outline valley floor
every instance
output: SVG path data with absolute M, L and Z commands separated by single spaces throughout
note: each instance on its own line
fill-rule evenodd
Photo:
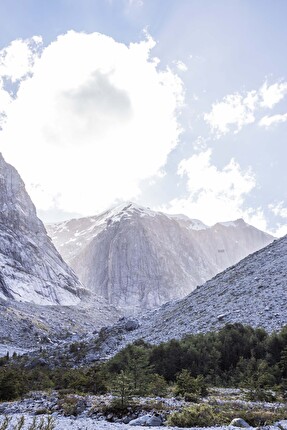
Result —
M 136 430 L 143 429 L 143 426 L 131 426 L 128 424 L 116 423 L 112 423 L 105 421 L 79 417 L 80 418 L 58 417 L 55 421 L 55 425 L 52 430 L 125 430 L 132 429 Z M 194 429 L 198 430 L 202 429 L 209 430 L 235 430 L 239 427 L 229 426 L 215 426 L 211 427 L 190 427 L 187 429 Z M 281 421 L 277 425 L 271 426 L 263 426 L 259 428 L 262 430 L 287 430 L 287 421 Z M 21 416 L 13 415 L 9 424 L 6 430 L 16 430 Z M 21 430 L 30 430 L 33 420 L 33 416 L 29 415 L 25 415 L 25 422 Z M 180 429 L 177 427 L 168 427 L 169 430 L 175 430 Z M 158 430 L 162 429 L 164 427 L 152 427 L 153 429 Z M 0 419 L 0 425 L 3 423 L 4 419 Z M 35 430 L 42 428 L 36 426 Z M 40 424 L 40 418 L 36 421 Z M 253 426 L 248 428 L 253 429 Z
M 244 396 L 247 392 L 237 389 L 212 389 L 208 397 L 200 400 L 199 404 L 190 403 L 178 398 L 171 397 L 167 398 L 136 398 L 137 404 L 134 403 L 129 416 L 118 418 L 115 413 L 105 411 L 105 407 L 109 406 L 114 397 L 110 395 L 96 396 L 83 396 L 72 394 L 60 395 L 56 392 L 45 393 L 41 392 L 33 393 L 29 396 L 17 401 L 0 403 L 0 430 L 114 430 L 126 430 L 143 428 L 143 425 L 138 425 L 129 420 L 149 415 L 161 418 L 163 424 L 161 428 L 166 424 L 167 417 L 172 413 L 178 413 L 190 407 L 204 406 L 213 407 L 215 412 L 228 413 L 228 418 L 220 422 L 231 423 L 231 418 L 259 419 L 257 426 L 253 423 L 253 428 L 269 430 L 287 430 L 287 403 L 272 402 L 246 401 Z M 204 427 L 184 426 L 190 429 L 203 428 L 211 430 L 234 430 L 240 428 L 232 425 L 209 425 Z M 175 430 L 180 427 L 168 426 L 169 430 Z M 159 430 L 159 426 L 152 427 Z
M 52 430 L 125 430 L 132 429 L 136 430 L 143 429 L 143 426 L 129 426 L 128 424 L 116 423 L 112 423 L 105 421 L 101 420 L 97 420 L 90 418 L 81 418 L 58 417 L 55 421 L 55 426 Z M 7 430 L 14 429 L 18 422 L 21 416 L 19 415 L 14 415 L 11 417 L 11 421 Z M 21 430 L 28 430 L 31 425 L 33 421 L 33 417 L 30 415 L 25 415 L 25 423 Z M 209 430 L 226 430 L 234 427 L 227 426 L 225 427 L 210 427 Z M 176 430 L 178 427 L 167 427 L 171 430 Z M 164 427 L 153 427 L 153 429 L 158 430 Z M 3 422 L 3 418 L 0 422 L 0 426 Z M 274 427 L 274 430 L 278 430 L 278 427 Z M 38 419 L 39 424 L 41 419 Z

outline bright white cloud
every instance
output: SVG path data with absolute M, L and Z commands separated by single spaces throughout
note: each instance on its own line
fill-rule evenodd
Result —
M 220 170 L 216 166 L 212 164 L 211 159 L 212 151 L 209 149 L 186 159 L 182 160 L 178 168 L 179 175 L 187 178 L 187 184 L 188 196 L 185 198 L 178 198 L 171 201 L 169 206 L 161 209 L 173 213 L 182 213 L 194 218 L 198 218 L 207 224 L 211 225 L 219 221 L 233 220 L 242 217 L 249 218 L 256 213 L 248 214 L 244 211 L 243 206 L 246 195 L 255 187 L 256 183 L 254 175 L 250 168 L 244 172 L 235 160 L 231 159 L 229 163 Z
M 186 72 L 188 69 L 187 65 L 182 61 L 179 60 L 175 62 L 175 64 L 178 70 L 180 70 L 182 72 Z
M 12 103 L 13 99 L 9 93 L 4 89 L 4 85 L 2 79 L 0 79 L 0 130 L 5 122 L 7 114 L 7 111 L 9 107 L 10 103 Z
M 35 60 L 38 56 L 38 54 L 42 44 L 42 38 L 38 36 L 35 36 L 30 39 L 24 40 L 16 40 L 12 42 L 8 47 L 1 50 L 0 53 L 0 76 L 4 76 L 9 78 L 13 82 L 19 80 L 28 74 L 32 69 L 34 65 Z
M 6 121 L 0 136 L 2 144 L 1 149 L 6 159 L 18 169 L 38 209 L 48 209 L 56 206 L 65 211 L 89 214 L 107 207 L 117 199 L 133 199 L 140 193 L 139 182 L 156 174 L 164 166 L 168 154 L 177 144 L 180 131 L 177 115 L 183 101 L 183 89 L 181 80 L 169 70 L 158 70 L 158 61 L 152 58 L 150 52 L 155 42 L 149 37 L 142 42 L 126 45 L 118 43 L 111 38 L 98 33 L 86 34 L 71 31 L 60 37 L 43 50 L 37 61 L 26 62 L 26 71 L 32 75 L 27 77 L 24 67 L 10 67 L 10 79 L 26 76 L 20 84 L 16 99 L 9 105 Z M 29 48 L 29 43 L 21 40 L 21 46 L 26 43 Z M 7 67 L 4 74 L 9 75 Z
M 242 214 L 241 216 L 247 223 L 252 225 L 261 230 L 273 235 L 275 233 L 270 231 L 269 232 L 268 224 L 264 211 L 261 207 L 257 207 L 259 208 L 250 208 L 243 210 L 242 209 Z
M 266 107 L 271 109 L 272 108 L 279 102 L 284 98 L 287 93 L 287 82 L 278 82 L 268 86 L 267 82 L 265 82 L 261 88 L 260 90 L 261 102 L 261 106 Z
M 204 114 L 204 119 L 209 125 L 212 131 L 218 138 L 232 131 L 237 134 L 244 125 L 250 124 L 255 122 L 255 114 L 259 109 L 266 108 L 271 109 L 280 101 L 284 98 L 287 93 L 287 82 L 278 82 L 268 86 L 266 81 L 259 90 L 253 90 L 243 94 L 238 93 L 226 95 L 222 101 L 214 103 L 210 112 Z M 275 122 L 286 121 L 281 115 L 275 115 L 271 117 L 266 116 L 260 121 L 260 125 L 269 126 L 271 121 Z
M 278 114 L 270 116 L 264 116 L 259 122 L 259 126 L 263 126 L 267 128 L 268 128 L 273 125 L 280 123 L 286 122 L 287 120 L 287 113 L 285 114 Z
M 218 137 L 234 130 L 235 133 L 239 132 L 244 125 L 252 123 L 255 121 L 254 111 L 254 107 L 257 101 L 257 95 L 255 91 L 251 91 L 244 97 L 239 94 L 233 94 L 225 96 L 221 102 L 213 104 L 211 112 L 204 115 L 204 119 L 210 126 L 212 130 Z
M 283 225 L 278 225 L 276 229 L 275 229 L 273 233 L 274 235 L 274 236 L 278 237 L 282 237 L 286 235 L 287 235 L 287 224 Z
M 279 216 L 283 218 L 287 219 L 287 207 L 284 207 L 284 202 L 282 201 L 275 204 L 274 203 L 269 205 L 269 209 L 277 216 Z
M 277 226 L 274 230 L 273 234 L 278 237 L 281 237 L 287 234 L 287 222 L 286 224 L 287 216 L 287 208 L 284 202 L 285 201 L 279 201 L 281 202 L 273 203 L 268 206 L 272 213 L 276 216 L 283 219 L 283 222 L 277 222 Z
M 130 6 L 135 6 L 133 5 L 138 6 L 143 6 L 144 2 L 143 0 L 128 0 L 129 7 Z

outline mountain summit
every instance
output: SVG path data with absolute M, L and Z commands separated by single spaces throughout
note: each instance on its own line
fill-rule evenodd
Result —
M 56 304 L 69 305 L 79 303 L 81 294 L 85 291 L 76 276 L 63 260 L 47 235 L 44 225 L 37 217 L 35 208 L 26 190 L 23 182 L 15 168 L 6 163 L 2 155 L 0 154 L 0 275 L 0 298 L 5 300 L 12 299 L 17 301 L 30 302 L 38 304 L 49 305 Z
M 273 237 L 247 224 L 242 220 L 226 223 L 218 223 L 210 228 L 198 220 L 194 220 L 182 215 L 170 215 L 155 211 L 127 202 L 96 216 L 72 220 L 47 226 L 47 230 L 60 253 L 75 271 L 84 285 L 90 290 L 104 297 L 112 304 L 121 308 L 128 314 L 155 308 L 168 301 L 183 297 L 189 293 L 196 287 L 246 256 L 271 242 Z

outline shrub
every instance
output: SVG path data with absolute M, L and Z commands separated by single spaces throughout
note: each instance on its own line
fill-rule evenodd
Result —
M 251 401 L 270 402 L 274 402 L 276 401 L 276 397 L 273 392 L 269 390 L 265 390 L 261 388 L 258 388 L 253 390 L 251 389 L 246 392 L 245 397 L 247 401 Z
M 66 416 L 76 416 L 80 413 L 82 412 L 82 406 L 83 400 L 80 399 L 75 396 L 70 395 L 72 396 L 67 395 L 60 399 L 58 403 L 59 403 L 59 407 L 63 410 L 63 414 Z
M 164 378 L 160 375 L 156 374 L 152 374 L 149 380 L 149 382 L 147 388 L 147 392 L 149 395 L 156 396 L 165 397 L 167 394 L 168 390 L 168 386 Z
M 171 414 L 168 418 L 167 423 L 169 426 L 186 427 L 204 427 L 213 426 L 217 424 L 217 417 L 213 410 L 213 408 L 208 405 L 202 404 L 200 405 L 195 405 L 184 409 L 180 412 L 176 412 Z
M 199 398 L 197 394 L 193 393 L 185 393 L 183 397 L 186 402 L 198 403 L 199 402 Z
M 184 368 L 177 376 L 176 380 L 176 384 L 174 389 L 175 395 L 180 395 L 184 397 L 187 393 L 192 394 L 199 397 L 205 397 L 208 393 L 206 385 L 204 379 L 202 375 L 200 375 L 195 378 L 192 376 L 190 371 Z
M 21 373 L 16 370 L 10 369 L 5 369 L 0 375 L 0 400 L 13 400 L 22 395 L 25 391 L 25 385 Z

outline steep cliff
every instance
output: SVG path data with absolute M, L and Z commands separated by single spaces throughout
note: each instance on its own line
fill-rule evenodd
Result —
M 47 226 L 48 231 L 59 252 L 75 271 L 84 285 L 90 290 L 105 297 L 110 303 L 120 307 L 128 314 L 155 308 L 168 301 L 185 296 L 196 287 L 249 254 L 271 242 L 273 237 L 247 224 L 242 220 L 226 223 L 219 223 L 212 227 L 206 226 L 199 221 L 178 215 L 173 216 L 143 208 L 132 203 L 126 203 L 94 217 L 76 219 L 61 223 Z
M 86 291 L 83 287 L 74 273 L 63 260 L 47 235 L 44 225 L 37 217 L 35 208 L 26 190 L 23 182 L 15 168 L 6 163 L 2 155 L 0 153 L 0 298 L 42 304 L 60 304 L 65 305 L 78 303 L 82 294 Z

